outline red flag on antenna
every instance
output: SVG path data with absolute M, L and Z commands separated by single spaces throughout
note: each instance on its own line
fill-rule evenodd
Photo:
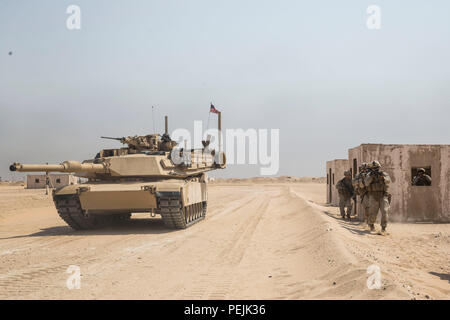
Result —
M 210 112 L 218 114 L 219 112 L 220 114 L 220 111 L 216 109 L 214 105 L 211 103 L 210 110 Z

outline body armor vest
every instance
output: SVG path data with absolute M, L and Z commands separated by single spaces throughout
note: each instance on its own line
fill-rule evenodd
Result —
M 381 180 L 381 176 L 384 174 L 380 172 L 380 175 L 378 175 L 374 177 L 372 182 L 367 188 L 369 192 L 383 192 L 387 191 L 386 189 L 386 185 L 382 179 Z

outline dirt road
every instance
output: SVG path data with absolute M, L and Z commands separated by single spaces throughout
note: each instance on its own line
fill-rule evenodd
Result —
M 390 236 L 384 237 L 370 234 L 357 222 L 349 222 L 338 219 L 337 208 L 324 206 L 325 185 L 319 183 L 250 184 L 236 184 L 210 185 L 207 219 L 186 230 L 174 231 L 165 229 L 160 220 L 143 215 L 137 215 L 123 225 L 95 231 L 74 231 L 63 223 L 57 215 L 50 198 L 43 195 L 43 190 L 25 190 L 21 187 L 0 187 L 0 299 L 33 298 L 56 299 L 130 299 L 314 299 L 319 298 L 342 299 L 450 299 L 450 224 L 393 224 L 389 226 Z M 66 283 L 69 274 L 65 272 L 70 265 L 79 266 L 81 271 L 81 289 L 68 290 Z M 367 268 L 375 264 L 381 269 L 381 289 L 369 289 Z

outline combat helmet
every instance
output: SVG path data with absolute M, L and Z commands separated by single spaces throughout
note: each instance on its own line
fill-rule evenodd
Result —
M 426 172 L 424 168 L 418 168 L 417 171 L 419 174 L 420 172 L 425 173 Z
M 380 161 L 374 160 L 372 161 L 368 164 L 368 168 L 374 170 L 375 168 L 375 170 L 380 168 L 381 166 L 382 165 L 378 162 Z

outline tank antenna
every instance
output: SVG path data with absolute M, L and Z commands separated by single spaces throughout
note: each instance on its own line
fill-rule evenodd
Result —
M 208 113 L 207 129 L 208 131 L 209 127 L 209 124 L 211 112 L 210 110 Z M 212 101 L 210 104 L 212 105 Z
M 222 150 L 221 142 L 222 128 L 221 113 L 219 110 L 218 115 L 218 143 L 219 155 Z
M 155 121 L 154 110 L 154 106 L 152 106 L 152 113 L 153 127 L 153 132 L 156 133 Z
M 165 134 L 166 134 L 170 133 L 167 131 L 169 131 L 168 126 L 168 116 L 165 116 Z

